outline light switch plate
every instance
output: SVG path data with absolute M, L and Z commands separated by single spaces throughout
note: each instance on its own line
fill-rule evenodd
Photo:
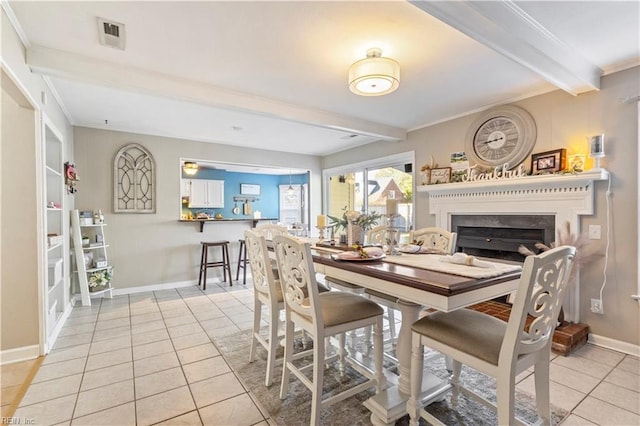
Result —
M 589 239 L 596 240 L 602 239 L 601 238 L 601 226 L 599 225 L 589 225 Z

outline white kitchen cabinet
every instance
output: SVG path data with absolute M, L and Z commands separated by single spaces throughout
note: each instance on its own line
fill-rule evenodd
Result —
M 224 181 L 220 180 L 196 179 L 192 179 L 190 184 L 189 207 L 192 208 L 224 208 Z
M 190 179 L 181 179 L 181 197 L 189 197 L 191 193 L 191 184 L 192 180 Z

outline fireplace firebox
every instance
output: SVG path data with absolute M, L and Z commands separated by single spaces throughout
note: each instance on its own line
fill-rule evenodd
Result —
M 451 229 L 458 234 L 457 239 L 457 250 L 470 255 L 517 261 L 524 261 L 524 256 L 519 253 L 518 248 L 522 245 L 537 253 L 540 251 L 533 246 L 539 242 L 549 245 L 554 239 L 555 217 L 550 215 L 452 215 Z

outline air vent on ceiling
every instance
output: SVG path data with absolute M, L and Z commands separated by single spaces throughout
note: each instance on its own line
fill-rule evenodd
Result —
M 359 136 L 358 134 L 348 134 L 350 135 L 343 136 L 339 139 L 345 140 L 349 140 L 355 138 Z
M 98 26 L 99 40 L 102 45 L 123 50 L 125 49 L 125 25 L 120 23 L 106 20 L 102 18 L 98 18 Z

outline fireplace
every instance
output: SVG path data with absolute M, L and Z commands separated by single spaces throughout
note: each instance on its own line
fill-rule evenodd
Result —
M 503 179 L 434 185 L 422 185 L 417 187 L 416 192 L 428 194 L 428 211 L 423 204 L 428 215 L 435 215 L 435 226 L 455 231 L 460 227 L 504 228 L 488 230 L 496 235 L 485 236 L 477 229 L 464 230 L 468 237 L 463 237 L 461 244 L 468 250 L 472 249 L 469 245 L 482 239 L 493 239 L 500 235 L 506 235 L 512 239 L 516 229 L 526 230 L 523 240 L 537 239 L 539 234 L 529 235 L 529 228 L 544 229 L 544 243 L 549 244 L 555 240 L 555 229 L 568 222 L 573 233 L 580 233 L 580 216 L 594 214 L 594 182 L 609 180 L 609 174 L 605 169 L 573 175 L 552 175 L 528 176 L 512 179 Z M 566 319 L 576 323 L 580 323 L 579 294 L 579 285 L 570 289 L 563 305 Z M 522 227 L 516 223 L 493 225 L 493 221 L 506 216 L 528 224 Z M 479 224 L 457 223 L 456 217 L 475 220 L 480 217 L 490 224 Z M 509 250 L 496 250 L 513 252 L 513 245 L 519 245 L 517 241 L 508 241 Z M 546 221 L 549 216 L 553 221 L 540 226 L 530 224 L 537 224 L 539 220 Z
M 539 242 L 549 245 L 554 239 L 555 217 L 551 215 L 452 215 L 451 220 L 451 230 L 457 233 L 457 251 L 472 255 L 518 261 L 524 261 L 524 256 L 519 253 L 518 249 L 522 245 L 534 252 L 539 252 L 534 245 Z

